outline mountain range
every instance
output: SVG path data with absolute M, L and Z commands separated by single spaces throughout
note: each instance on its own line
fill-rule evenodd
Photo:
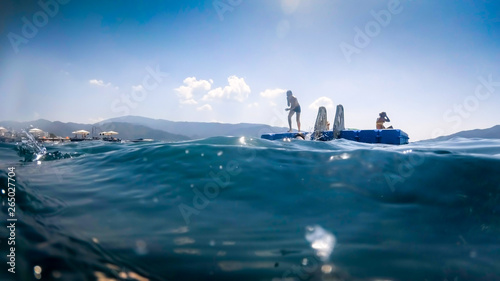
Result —
M 188 136 L 190 138 L 195 139 L 219 136 L 239 136 L 260 137 L 260 135 L 265 133 L 280 132 L 286 131 L 288 128 L 280 127 L 273 127 L 268 125 L 260 124 L 241 123 L 237 124 L 217 123 L 195 122 L 179 122 L 160 119 L 154 119 L 137 116 L 125 116 L 123 117 L 113 118 L 97 123 L 101 125 L 112 122 L 123 122 L 133 124 L 146 126 L 153 129 L 160 130 L 176 134 L 180 134 Z
M 18 131 L 31 127 L 35 127 L 62 137 L 71 136 L 73 131 L 82 130 L 93 132 L 95 137 L 100 132 L 113 130 L 119 132 L 118 137 L 124 139 L 151 138 L 156 140 L 173 141 L 179 141 L 191 139 L 197 139 L 218 136 L 237 136 L 258 137 L 265 133 L 282 132 L 287 130 L 287 128 L 281 127 L 273 127 L 268 125 L 260 124 L 241 123 L 237 124 L 193 122 L 180 122 L 149 118 L 137 116 L 125 116 L 121 117 L 108 119 L 94 124 L 69 123 L 65 123 L 58 121 L 50 121 L 43 119 L 28 122 L 6 121 L 0 121 L 0 126 Z M 445 140 L 457 137 L 470 138 L 491 138 L 500 139 L 500 124 L 491 128 L 463 131 L 447 136 L 438 137 L 437 140 Z
M 474 138 L 495 139 L 500 139 L 500 125 L 496 125 L 496 126 L 490 128 L 484 129 L 478 129 L 463 131 L 450 135 L 446 136 L 442 136 L 434 139 L 437 140 L 446 140 L 458 137 L 465 138 Z
M 58 121 L 49 121 L 44 119 L 40 119 L 33 121 L 22 122 L 14 121 L 0 121 L 0 126 L 10 129 L 18 131 L 32 127 L 37 128 L 49 133 L 62 137 L 73 136 L 72 132 L 79 130 L 85 130 L 91 132 L 95 137 L 101 132 L 113 130 L 120 133 L 116 136 L 122 139 L 130 139 L 149 138 L 157 140 L 170 141 L 178 141 L 211 137 L 218 136 L 239 136 L 258 137 L 264 133 L 277 132 L 286 130 L 286 128 L 274 127 L 268 125 L 243 123 L 237 124 L 212 123 L 194 122 L 177 122 L 165 120 L 134 116 L 126 116 L 106 120 L 93 124 L 72 123 L 72 122 L 65 123 Z

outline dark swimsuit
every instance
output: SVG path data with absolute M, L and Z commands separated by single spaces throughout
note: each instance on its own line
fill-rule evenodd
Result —
M 292 110 L 298 113 L 301 113 L 301 109 L 300 105 L 298 106 Z

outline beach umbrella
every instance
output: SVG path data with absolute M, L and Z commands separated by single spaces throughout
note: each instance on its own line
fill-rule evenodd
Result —
M 119 133 L 114 131 L 109 131 L 107 132 L 102 132 L 98 135 L 104 135 L 106 136 L 115 135 Z
M 91 133 L 85 130 L 79 130 L 71 133 L 75 134 L 79 134 L 86 135 Z
M 32 128 L 34 129 L 30 129 L 29 132 L 32 133 L 38 133 L 43 132 L 43 130 L 36 128 Z

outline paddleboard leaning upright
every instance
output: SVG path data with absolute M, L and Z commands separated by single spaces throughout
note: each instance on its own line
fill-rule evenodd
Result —
M 319 106 L 317 117 L 314 128 L 314 132 L 311 139 L 314 140 L 327 140 L 325 135 L 324 132 L 328 131 L 327 118 L 327 112 L 325 107 L 321 106 L 320 108 Z
M 340 104 L 338 104 L 336 109 L 336 113 L 335 117 L 333 121 L 333 138 L 336 139 L 340 138 L 341 133 L 344 129 L 345 131 L 344 118 L 344 109 L 342 105 Z

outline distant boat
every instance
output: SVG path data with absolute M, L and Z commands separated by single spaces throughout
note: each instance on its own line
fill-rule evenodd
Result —
M 102 139 L 103 141 L 112 142 L 121 142 L 121 139 L 112 137 L 103 137 Z
M 102 138 L 103 141 L 114 142 L 121 142 L 121 139 L 113 137 L 112 136 L 112 135 L 116 135 L 120 133 L 113 131 L 109 131 L 107 132 L 101 132 L 100 135 L 104 135 L 105 137 Z
M 130 141 L 132 142 L 150 142 L 154 141 L 153 139 L 149 139 L 139 138 L 140 139 L 132 140 Z

